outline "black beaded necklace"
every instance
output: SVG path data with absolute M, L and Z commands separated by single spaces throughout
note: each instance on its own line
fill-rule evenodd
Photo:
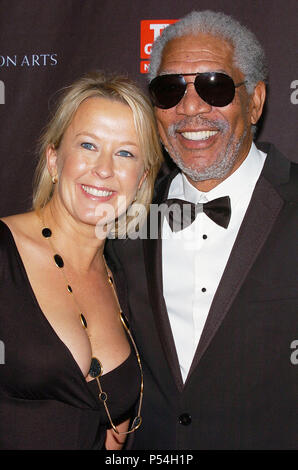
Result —
M 120 434 L 128 434 L 133 432 L 140 427 L 142 420 L 141 415 L 141 411 L 143 396 L 143 372 L 139 354 L 137 347 L 130 331 L 127 319 L 121 309 L 116 291 L 113 282 L 113 278 L 109 272 L 104 256 L 103 258 L 107 275 L 108 281 L 113 291 L 119 310 L 119 316 L 122 324 L 130 339 L 135 351 L 140 371 L 141 378 L 140 395 L 138 408 L 136 417 L 134 418 L 128 431 L 124 432 L 120 432 L 114 424 L 111 417 L 107 404 L 108 398 L 108 394 L 102 390 L 99 378 L 103 372 L 103 367 L 100 361 L 96 357 L 92 357 L 89 371 L 89 375 L 97 381 L 99 392 L 98 397 L 103 404 L 111 426 L 115 433 Z M 64 270 L 64 262 L 62 257 L 56 253 L 51 240 L 52 232 L 49 228 L 44 226 L 41 233 L 49 242 L 55 264 L 61 271 L 66 282 L 67 290 L 72 296 L 74 302 L 79 312 L 80 321 L 90 340 L 88 333 L 88 327 L 86 319 L 81 310 L 74 294 L 71 286 L 66 277 Z M 41 222 L 45 225 L 43 221 Z

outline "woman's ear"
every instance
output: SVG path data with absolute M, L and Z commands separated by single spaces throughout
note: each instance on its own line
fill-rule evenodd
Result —
M 57 151 L 52 143 L 47 147 L 46 151 L 47 167 L 50 175 L 52 179 L 56 177 L 57 177 L 58 173 L 57 162 Z

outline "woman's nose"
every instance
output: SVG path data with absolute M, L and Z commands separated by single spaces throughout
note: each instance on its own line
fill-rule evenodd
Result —
M 92 172 L 96 174 L 102 178 L 108 178 L 114 175 L 114 168 L 113 157 L 110 152 L 102 152 L 98 157 L 96 162 L 93 167 Z

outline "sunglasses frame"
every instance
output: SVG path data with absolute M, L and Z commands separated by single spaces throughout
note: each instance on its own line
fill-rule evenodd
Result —
M 152 80 L 149 84 L 149 91 L 153 104 L 157 107 L 163 109 L 170 109 L 178 105 L 185 95 L 187 89 L 187 85 L 191 83 L 194 84 L 195 89 L 200 98 L 204 101 L 211 106 L 218 107 L 222 107 L 226 106 L 232 102 L 234 98 L 236 88 L 240 87 L 246 83 L 245 81 L 235 84 L 233 79 L 225 73 L 221 72 L 198 72 L 196 73 L 191 73 L 169 74 L 165 74 L 159 75 Z M 196 81 L 197 77 L 202 76 L 202 75 L 211 77 L 209 79 L 211 83 L 211 78 L 220 75 L 226 77 L 233 83 L 234 91 L 232 99 L 226 103 L 222 105 L 217 105 L 212 103 L 212 99 L 210 103 L 204 99 L 201 95 L 199 91 L 199 86 L 196 86 Z M 167 106 L 158 104 L 154 94 L 152 85 L 154 81 L 162 77 L 174 77 L 183 78 L 184 82 L 184 90 L 183 94 L 179 100 L 171 106 Z M 186 82 L 184 78 L 186 76 L 195 76 L 195 80 L 192 82 Z

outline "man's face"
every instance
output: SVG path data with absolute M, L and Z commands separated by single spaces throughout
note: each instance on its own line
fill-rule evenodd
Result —
M 206 180 L 209 190 L 234 171 L 247 156 L 252 141 L 251 130 L 251 124 L 256 122 L 261 112 L 256 111 L 259 101 L 256 90 L 250 97 L 244 85 L 236 88 L 234 100 L 225 107 L 215 107 L 204 102 L 197 93 L 193 84 L 195 76 L 184 76 L 188 84 L 186 92 L 180 102 L 175 106 L 169 109 L 155 108 L 159 131 L 164 145 L 173 159 L 185 174 L 194 186 L 204 188 L 201 182 Z M 233 63 L 233 49 L 230 44 L 211 35 L 200 34 L 195 36 L 186 36 L 177 38 L 169 42 L 165 47 L 160 67 L 159 74 L 178 73 L 222 72 L 230 76 L 236 85 L 244 81 L 244 76 Z

